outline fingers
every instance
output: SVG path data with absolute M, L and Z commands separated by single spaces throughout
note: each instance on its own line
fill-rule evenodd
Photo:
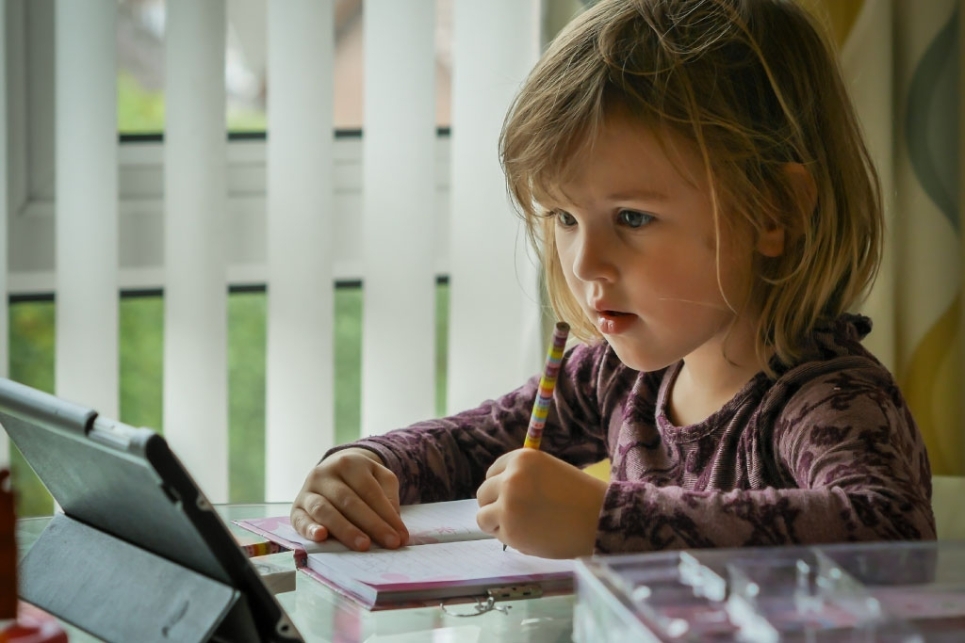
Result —
M 329 535 L 350 548 L 359 551 L 369 550 L 373 541 L 366 528 L 366 523 L 371 521 L 360 521 L 355 515 L 351 521 L 347 516 L 353 512 L 358 513 L 363 503 L 356 495 L 354 500 L 343 499 L 338 502 L 341 508 L 329 498 L 321 495 L 315 495 L 305 506 L 305 511 L 309 518 L 319 524 L 324 525 Z M 379 542 L 384 546 L 392 546 L 387 542 Z
M 501 509 L 497 502 L 499 498 L 500 478 L 489 478 L 477 490 L 477 498 L 480 508 L 476 515 L 477 524 L 483 532 L 498 537 L 501 513 Z
M 499 538 L 499 529 L 502 509 L 498 503 L 503 478 L 501 475 L 505 470 L 509 454 L 505 454 L 494 462 L 486 472 L 486 479 L 477 490 L 476 495 L 480 508 L 476 516 L 477 524 L 483 532 Z
M 323 526 L 318 524 L 309 516 L 305 510 L 296 505 L 292 509 L 290 515 L 290 524 L 300 535 L 313 541 L 318 542 L 325 540 L 328 535 L 327 529 Z
M 379 492 L 374 492 L 369 504 L 374 510 L 396 533 L 400 539 L 400 544 L 406 544 L 409 536 L 408 531 L 400 516 L 400 499 L 398 478 L 385 467 L 377 467 L 373 473 L 376 482 L 379 488 Z
M 313 468 L 291 511 L 291 524 L 301 535 L 314 541 L 332 537 L 354 550 L 367 550 L 374 542 L 385 548 L 396 548 L 408 541 L 408 533 L 399 513 L 399 486 L 397 477 L 381 464 L 368 457 L 347 453 Z
M 330 501 L 334 509 L 382 546 L 388 548 L 396 548 L 408 540 L 408 533 L 397 508 L 398 498 L 398 483 L 395 475 L 381 467 L 351 481 L 350 488 L 343 489 L 343 493 L 332 494 Z M 337 538 L 336 525 L 324 522 Z M 383 485 L 387 486 L 395 501 L 395 507 Z
M 476 495 L 480 508 L 476 516 L 478 526 L 481 530 L 503 542 L 518 548 L 519 524 L 520 499 L 532 491 L 532 484 L 528 478 L 527 465 L 532 465 L 545 455 L 536 450 L 522 448 L 505 454 L 496 460 L 487 471 L 485 480 L 477 490 Z
M 498 475 L 504 471 L 510 459 L 516 451 L 511 451 L 511 452 L 504 454 L 494 461 L 487 471 L 486 478 L 488 479 Z
M 476 516 L 477 524 L 483 532 L 499 539 L 499 520 L 497 511 L 494 505 L 480 509 Z
M 481 509 L 495 502 L 499 496 L 499 485 L 500 481 L 497 479 L 489 478 L 481 484 L 476 493 L 476 498 Z

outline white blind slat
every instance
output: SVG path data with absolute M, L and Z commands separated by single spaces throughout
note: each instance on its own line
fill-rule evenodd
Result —
M 453 16 L 452 170 L 450 228 L 450 323 L 447 409 L 456 411 L 478 405 L 482 400 L 506 393 L 521 384 L 525 378 L 538 372 L 544 348 L 538 321 L 539 310 L 536 270 L 527 254 L 527 244 L 518 217 L 512 212 L 497 154 L 497 142 L 504 116 L 523 79 L 537 60 L 539 49 L 538 4 L 535 0 L 492 0 L 485 2 L 454 2 Z
M 227 297 L 224 241 L 225 189 L 225 0 L 168 0 L 166 19 L 166 64 L 165 195 L 164 378 L 163 415 L 165 438 L 213 502 L 228 501 L 226 313 Z
M 363 164 L 363 221 L 365 252 L 362 370 L 362 435 L 378 434 L 434 415 L 435 389 L 435 286 L 434 263 L 435 179 L 435 129 L 434 0 L 367 0 L 365 7 L 365 56 Z
M 115 0 L 98 0 L 82 3 L 58 0 L 55 9 L 55 95 L 69 99 L 57 101 L 55 112 L 56 161 L 56 335 L 55 386 L 57 395 L 90 407 L 109 417 L 117 417 L 119 408 L 118 341 L 118 296 L 117 283 L 118 255 L 115 20 L 117 6 Z
M 266 400 L 266 497 L 267 501 L 292 501 L 309 470 L 334 443 L 333 338 L 334 334 L 333 249 L 333 102 L 334 24 L 333 3 L 308 0 L 273 0 L 268 7 L 268 63 L 271 82 L 267 174 L 267 253 L 268 297 Z

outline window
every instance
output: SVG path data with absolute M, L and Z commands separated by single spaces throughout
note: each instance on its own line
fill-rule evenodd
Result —
M 118 129 L 121 134 L 155 134 L 164 130 L 164 42 L 165 0 L 120 0 L 118 6 L 117 36 L 118 74 Z M 228 4 L 227 46 L 225 76 L 228 130 L 232 132 L 264 132 L 267 124 L 266 107 L 270 84 L 267 75 L 267 45 L 266 41 L 267 3 L 254 0 L 237 0 Z M 335 4 L 335 31 L 336 37 L 334 95 L 335 130 L 359 130 L 363 124 L 363 0 L 337 0 Z M 436 0 L 437 98 L 437 123 L 440 128 L 450 125 L 450 68 L 451 0 Z
M 264 482 L 266 299 L 263 289 L 244 289 L 231 292 L 228 302 L 229 496 L 230 502 L 260 502 L 264 500 Z M 130 425 L 150 427 L 163 433 L 162 401 L 163 367 L 163 297 L 158 293 L 123 293 L 119 306 L 120 348 L 120 420 Z M 336 287 L 335 310 L 335 411 L 336 443 L 342 443 L 357 439 L 360 433 L 362 292 L 360 285 L 349 283 Z M 54 388 L 55 304 L 50 296 L 15 298 L 10 307 L 10 378 L 50 393 Z M 12 446 L 13 487 L 17 489 L 17 516 L 50 515 L 54 504 L 43 486 Z M 437 287 L 436 337 L 437 341 L 436 413 L 442 414 L 445 408 L 448 306 L 448 285 L 442 281 Z

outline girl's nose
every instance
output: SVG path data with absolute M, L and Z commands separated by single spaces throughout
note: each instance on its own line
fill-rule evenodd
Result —
M 584 228 L 574 246 L 573 263 L 573 274 L 584 282 L 601 281 L 614 281 L 617 273 L 617 267 L 615 261 L 614 245 L 607 239 L 605 233 L 593 231 L 587 232 Z

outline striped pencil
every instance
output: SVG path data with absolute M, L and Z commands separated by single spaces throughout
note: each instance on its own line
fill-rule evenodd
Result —
M 548 414 L 549 404 L 554 392 L 566 341 L 570 330 L 569 324 L 563 322 L 558 322 L 555 327 L 552 342 L 549 348 L 545 365 L 539 384 L 537 396 L 535 400 L 523 447 L 539 449 L 543 431 Z M 503 544 L 503 551 L 507 550 L 507 545 Z
M 539 449 L 542 435 L 548 413 L 550 403 L 556 384 L 566 341 L 571 327 L 565 322 L 558 322 L 555 327 L 552 342 L 548 351 L 545 367 L 540 380 L 538 393 L 533 408 L 523 448 L 530 448 Z

